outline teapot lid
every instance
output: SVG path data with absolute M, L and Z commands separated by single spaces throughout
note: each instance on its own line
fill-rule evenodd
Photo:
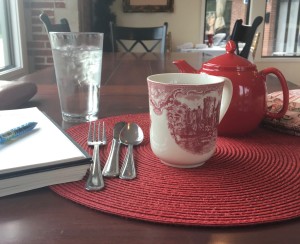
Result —
M 211 59 L 207 62 L 203 63 L 202 68 L 203 71 L 251 71 L 256 70 L 256 65 L 255 65 L 246 59 L 240 56 L 235 54 L 236 46 L 235 42 L 233 40 L 229 40 L 226 45 L 226 54 L 221 55 Z

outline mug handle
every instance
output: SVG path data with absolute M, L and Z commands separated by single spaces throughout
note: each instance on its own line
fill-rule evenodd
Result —
M 267 68 L 259 72 L 260 74 L 264 76 L 264 80 L 266 80 L 266 75 L 270 74 L 274 74 L 279 80 L 281 85 L 283 96 L 283 105 L 280 111 L 276 113 L 268 111 L 266 111 L 266 116 L 270 118 L 277 119 L 281 118 L 284 116 L 288 109 L 289 101 L 289 91 L 286 80 L 282 73 L 277 69 L 276 68 L 270 67 L 271 68 Z
M 233 92 L 233 88 L 231 80 L 225 77 L 223 77 L 224 79 L 224 85 L 223 90 L 221 103 L 220 110 L 219 123 L 220 123 L 228 109 L 231 102 Z

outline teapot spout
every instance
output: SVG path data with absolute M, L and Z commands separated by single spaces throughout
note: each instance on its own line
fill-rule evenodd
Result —
M 176 60 L 172 62 L 174 63 L 172 64 L 175 64 L 181 73 L 198 73 L 200 72 L 195 69 L 184 60 Z

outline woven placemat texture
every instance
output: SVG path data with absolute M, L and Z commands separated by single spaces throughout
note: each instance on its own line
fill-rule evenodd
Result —
M 295 218 L 300 216 L 300 141 L 298 137 L 259 128 L 250 135 L 242 138 L 233 138 L 219 137 L 217 143 L 217 149 L 214 156 L 201 167 L 192 169 L 180 169 L 167 166 L 161 163 L 152 152 L 149 142 L 149 114 L 131 114 L 103 119 L 106 123 L 109 142 L 107 146 L 101 148 L 100 154 L 103 167 L 111 145 L 113 127 L 116 122 L 123 121 L 139 123 L 144 132 L 145 138 L 142 144 L 134 148 L 137 176 L 135 180 L 128 181 L 115 178 L 105 178 L 105 189 L 98 192 L 88 192 L 84 190 L 85 180 L 49 187 L 58 194 L 66 198 L 90 208 L 104 212 L 130 218 L 154 222 L 184 225 L 213 226 L 228 226 L 249 225 L 281 221 Z M 68 133 L 85 149 L 92 155 L 92 149 L 86 146 L 88 124 L 82 124 L 69 129 Z M 126 149 L 123 145 L 120 154 L 121 159 L 125 157 Z

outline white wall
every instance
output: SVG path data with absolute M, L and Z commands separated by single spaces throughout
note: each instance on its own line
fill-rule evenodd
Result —
M 170 13 L 124 13 L 122 9 L 122 0 L 115 0 L 111 8 L 112 12 L 116 14 L 117 18 L 116 20 L 118 25 L 131 26 L 137 27 L 140 26 L 161 26 L 164 22 L 168 22 L 169 26 L 167 31 L 171 32 L 172 38 L 172 49 L 176 51 L 176 46 L 182 44 L 186 42 L 200 43 L 202 36 L 204 23 L 201 24 L 201 16 L 203 16 L 204 10 L 204 6 L 202 9 L 202 0 L 174 0 L 174 12 Z

